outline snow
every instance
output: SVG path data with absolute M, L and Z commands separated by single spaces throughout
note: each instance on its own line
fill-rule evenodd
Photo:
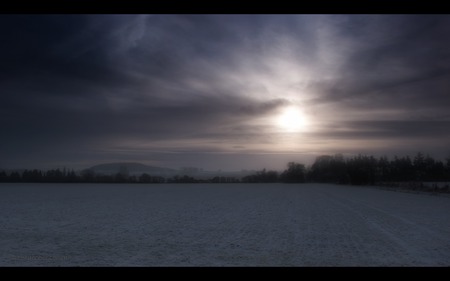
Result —
M 82 184 L 0 184 L 0 266 L 450 266 L 450 197 L 397 192 L 370 188 L 316 184 Z

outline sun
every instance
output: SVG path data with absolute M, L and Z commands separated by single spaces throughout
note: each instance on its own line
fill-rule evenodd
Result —
M 304 129 L 306 124 L 304 115 L 300 109 L 294 106 L 289 106 L 291 107 L 287 107 L 282 110 L 279 116 L 277 116 L 276 123 L 278 127 L 287 132 L 298 132 Z

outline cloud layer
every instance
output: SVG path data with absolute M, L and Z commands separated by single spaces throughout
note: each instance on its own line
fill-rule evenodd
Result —
M 1 15 L 0 27 L 3 38 L 0 47 L 0 85 L 1 93 L 0 114 L 4 129 L 0 143 L 1 167 L 46 167 L 58 165 L 84 166 L 104 161 L 135 160 L 171 167 L 186 165 L 229 169 L 260 168 L 261 163 L 276 169 L 283 160 L 300 160 L 322 153 L 413 153 L 419 149 L 443 157 L 450 156 L 450 129 L 450 16 L 441 15 L 9 15 Z M 287 134 L 274 126 L 273 120 L 284 107 L 294 105 L 300 107 L 310 122 L 309 130 L 294 134 Z

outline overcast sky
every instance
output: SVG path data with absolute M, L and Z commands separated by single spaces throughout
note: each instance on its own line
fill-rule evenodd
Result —
M 336 154 L 412 155 L 420 151 L 442 159 L 450 156 L 450 16 L 446 15 L 0 15 L 0 118 L 2 126 L 0 142 L 0 168 L 50 168 L 59 167 L 84 168 L 95 164 L 117 161 L 129 161 L 174 168 L 195 166 L 210 170 L 283 169 L 288 161 L 310 162 L 320 154 Z

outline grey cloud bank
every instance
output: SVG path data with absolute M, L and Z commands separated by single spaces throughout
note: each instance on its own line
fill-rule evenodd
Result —
M 3 38 L 0 47 L 0 115 L 4 127 L 0 144 L 0 168 L 17 167 L 45 168 L 63 165 L 81 167 L 107 161 L 137 161 L 171 167 L 195 166 L 238 170 L 248 168 L 282 168 L 286 161 L 310 159 L 321 153 L 376 153 L 391 155 L 421 151 L 433 153 L 437 157 L 450 157 L 450 24 L 450 16 L 444 15 L 0 15 L 0 28 Z M 272 122 L 280 111 L 289 106 L 299 106 L 309 121 L 309 127 L 301 132 L 286 134 Z

